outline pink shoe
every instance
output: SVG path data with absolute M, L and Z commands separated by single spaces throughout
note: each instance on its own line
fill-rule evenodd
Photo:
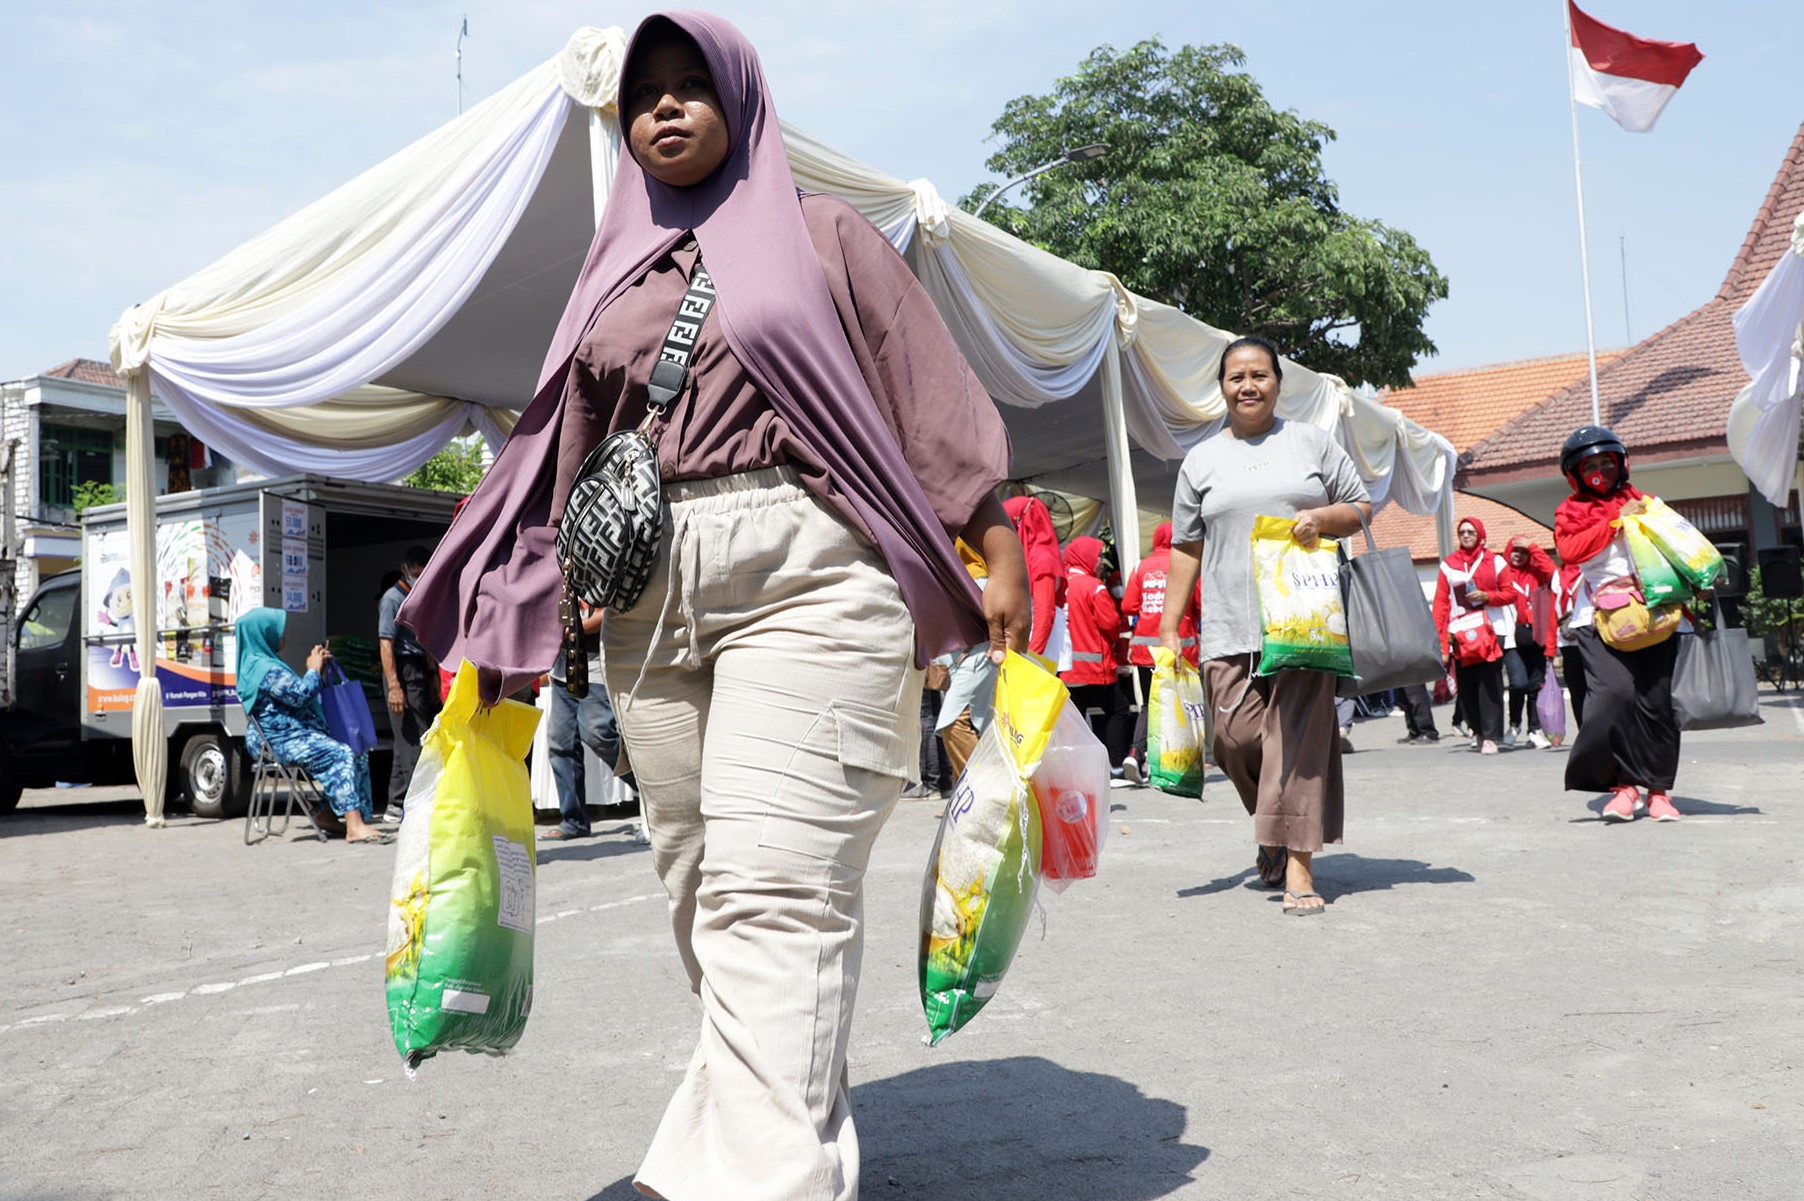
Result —
M 1614 822 L 1628 822 L 1634 819 L 1636 806 L 1639 799 L 1639 790 L 1630 784 L 1613 788 L 1611 797 L 1602 808 L 1602 820 Z
M 1648 796 L 1648 815 L 1654 822 L 1668 822 L 1680 820 L 1682 815 L 1673 804 L 1669 794 L 1663 790 L 1652 790 Z

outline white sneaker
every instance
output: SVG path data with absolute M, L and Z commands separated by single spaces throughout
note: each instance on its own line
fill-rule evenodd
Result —
M 1547 749 L 1553 745 L 1551 741 L 1545 734 L 1538 730 L 1529 731 L 1528 738 L 1530 744 L 1537 749 Z
M 1499 753 L 1497 742 L 1486 740 L 1481 743 L 1480 750 L 1480 754 L 1490 755 L 1494 755 Z
M 1142 786 L 1144 782 L 1142 771 L 1136 758 L 1130 756 L 1123 759 L 1123 778 L 1136 787 Z

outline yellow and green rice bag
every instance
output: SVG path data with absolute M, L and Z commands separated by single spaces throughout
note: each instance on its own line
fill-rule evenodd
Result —
M 498 1054 L 518 1043 L 531 1007 L 533 972 L 535 842 L 526 758 L 540 716 L 537 708 L 508 700 L 481 711 L 476 670 L 466 661 L 460 668 L 441 714 L 425 737 L 406 801 L 391 892 L 386 969 L 387 1000 L 394 1040 L 410 1075 L 422 1060 L 449 1048 Z

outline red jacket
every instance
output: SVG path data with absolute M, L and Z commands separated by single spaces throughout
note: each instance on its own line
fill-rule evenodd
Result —
M 1014 497 L 1003 503 L 1022 541 L 1029 576 L 1032 616 L 1028 648 L 1038 655 L 1046 650 L 1057 610 L 1064 606 L 1064 575 L 1056 532 L 1044 503 L 1034 497 Z
M 1156 528 L 1152 552 L 1137 564 L 1127 581 L 1120 607 L 1123 616 L 1135 618 L 1129 661 L 1142 666 L 1153 666 L 1151 650 L 1159 645 L 1167 579 L 1169 574 L 1172 524 L 1165 521 Z M 1193 666 L 1197 664 L 1197 626 L 1200 619 L 1200 580 L 1181 618 L 1179 632 L 1184 655 Z
M 1516 594 L 1516 618 L 1519 629 L 1519 645 L 1521 628 L 1532 626 L 1537 639 L 1545 641 L 1544 626 L 1552 624 L 1551 596 L 1536 600 L 1536 594 L 1547 587 L 1555 574 L 1556 568 L 1551 556 L 1531 539 L 1516 534 L 1506 545 L 1505 559 L 1510 565 L 1502 575 L 1502 581 Z M 1528 551 L 1528 562 L 1525 568 L 1514 568 L 1512 554 L 1520 546 Z
M 1069 686 L 1115 684 L 1117 672 L 1116 641 L 1122 629 L 1122 618 L 1108 589 L 1095 575 L 1103 544 L 1094 537 L 1081 537 L 1072 540 L 1065 550 L 1067 632 L 1072 652 L 1072 667 L 1059 677 Z
M 1478 545 L 1471 553 L 1458 548 L 1443 560 L 1438 574 L 1432 609 L 1444 653 L 1450 653 L 1450 621 L 1472 612 L 1465 602 L 1465 589 L 1454 595 L 1450 580 L 1470 581 L 1488 594 L 1484 612 L 1498 638 L 1495 659 L 1502 659 L 1503 641 L 1515 622 L 1515 591 L 1506 584 L 1508 565 L 1504 557 L 1485 548 L 1486 530 L 1478 518 L 1461 518 L 1456 526 L 1471 524 L 1478 534 Z

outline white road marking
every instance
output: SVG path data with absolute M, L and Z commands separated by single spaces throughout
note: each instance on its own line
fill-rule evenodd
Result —
M 332 968 L 362 964 L 379 957 L 373 952 L 326 961 L 310 961 L 280 970 L 255 974 L 236 981 L 209 982 L 197 985 L 183 992 L 163 992 L 141 998 L 139 1006 L 114 1006 L 76 1013 L 62 1012 L 38 1015 L 0 1026 L 0 1034 L 35 1026 L 72 1020 L 83 1021 L 132 1015 L 153 1006 L 167 1004 L 189 998 L 221 994 L 240 987 L 266 983 L 314 973 Z M 564 910 L 538 919 L 539 925 L 588 912 L 600 912 L 655 899 L 659 894 L 642 894 L 581 909 Z M 292 1011 L 301 1008 L 297 1002 L 235 1011 L 238 1016 Z

